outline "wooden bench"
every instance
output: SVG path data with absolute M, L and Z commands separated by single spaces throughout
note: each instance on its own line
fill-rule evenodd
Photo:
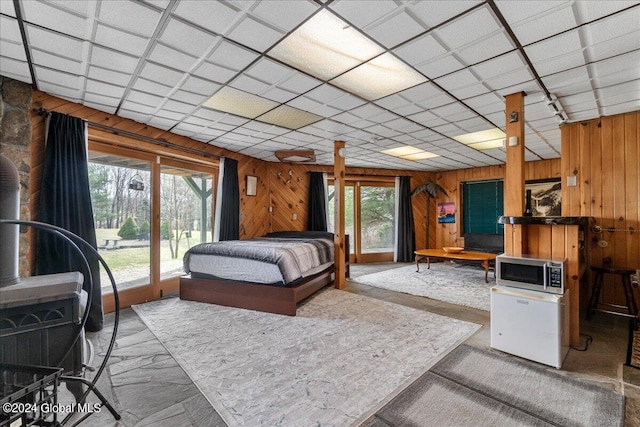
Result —
M 119 240 L 121 240 L 121 238 L 108 238 L 103 240 L 105 240 L 104 246 L 107 247 L 109 247 L 109 243 L 112 242 L 113 242 L 113 247 L 116 247 L 118 243 Z

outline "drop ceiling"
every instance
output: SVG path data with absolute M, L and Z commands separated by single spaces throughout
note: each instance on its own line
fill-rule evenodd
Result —
M 0 1 L 0 75 L 31 84 L 36 89 L 87 106 L 263 160 L 276 161 L 275 150 L 315 150 L 317 164 L 333 164 L 333 140 L 346 141 L 346 166 L 435 171 L 503 164 L 506 157 L 503 147 L 479 150 L 453 139 L 466 133 L 505 128 L 504 96 L 525 91 L 525 160 L 560 158 L 560 124 L 640 110 L 640 4 L 636 1 L 416 1 L 385 0 L 205 1 L 168 0 Z M 291 34 L 317 18 L 328 17 L 343 24 L 337 31 L 354 32 L 374 44 L 374 55 L 334 74 L 315 71 L 302 56 L 290 61 L 281 53 Z M 379 67 L 390 60 L 408 68 L 413 80 L 410 87 L 398 89 L 399 81 L 388 81 L 383 89 L 367 84 L 357 71 L 362 63 Z M 249 118 L 238 110 L 219 106 L 229 93 L 241 93 L 243 98 L 260 100 L 266 111 Z M 437 156 L 418 160 L 402 159 L 382 151 L 408 146 Z M 344 83 L 356 76 L 357 88 Z

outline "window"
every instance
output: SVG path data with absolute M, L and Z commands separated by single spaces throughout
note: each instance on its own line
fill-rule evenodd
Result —
M 471 182 L 462 184 L 463 199 L 463 224 L 465 233 L 502 234 L 504 226 L 497 222 L 498 217 L 503 215 L 504 201 L 503 181 L 499 180 L 491 180 L 493 181 Z

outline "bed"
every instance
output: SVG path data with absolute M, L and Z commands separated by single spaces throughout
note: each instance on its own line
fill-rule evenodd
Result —
M 197 301 L 287 315 L 295 316 L 297 303 L 308 297 L 332 282 L 335 269 L 333 234 L 324 232 L 280 232 L 268 234 L 259 238 L 199 244 L 188 250 L 183 259 L 186 276 L 180 277 L 180 299 Z

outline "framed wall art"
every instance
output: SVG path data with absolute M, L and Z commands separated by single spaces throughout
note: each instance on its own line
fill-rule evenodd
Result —
M 557 216 L 561 216 L 561 178 L 554 178 L 552 179 L 536 180 L 526 181 L 525 186 L 525 191 L 531 190 L 531 204 L 532 216 L 536 217 Z
M 257 177 L 255 176 L 248 176 L 250 175 L 246 176 L 246 195 L 249 196 L 256 196 L 257 194 Z

